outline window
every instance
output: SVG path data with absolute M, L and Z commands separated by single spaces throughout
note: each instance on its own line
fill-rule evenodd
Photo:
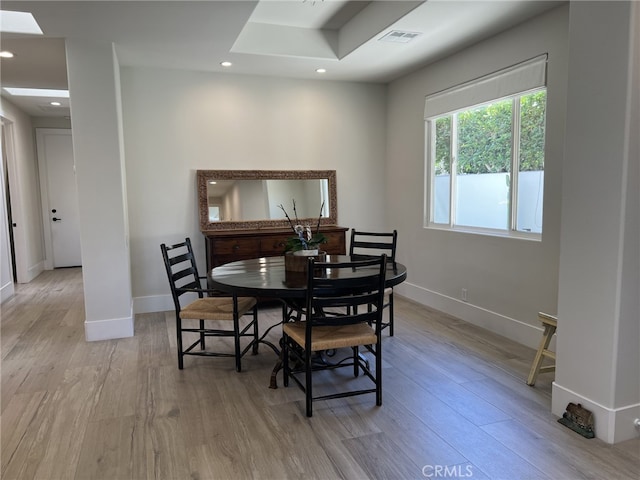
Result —
M 542 216 L 544 173 L 544 151 L 546 96 L 545 79 L 546 56 L 428 97 L 425 105 L 427 182 L 427 205 L 426 223 L 428 227 L 459 229 L 522 236 L 539 236 L 542 232 Z

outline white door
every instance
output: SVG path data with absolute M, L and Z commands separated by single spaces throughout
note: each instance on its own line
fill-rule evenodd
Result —
M 43 215 L 45 223 L 45 241 L 47 253 L 47 264 L 55 268 L 77 266 L 81 266 L 81 258 L 78 197 L 73 152 L 71 130 L 63 129 L 36 129 L 39 164 L 43 189 Z

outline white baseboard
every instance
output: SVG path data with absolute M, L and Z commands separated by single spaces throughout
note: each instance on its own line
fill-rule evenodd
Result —
M 88 341 L 96 341 L 123 338 L 131 337 L 134 336 L 134 322 L 133 309 L 131 309 L 131 313 L 128 317 L 111 319 L 88 321 L 90 320 L 85 320 L 85 339 Z
M 552 387 L 552 413 L 561 417 L 566 410 L 567 406 L 570 402 L 581 405 L 592 412 L 594 417 L 594 429 L 596 437 L 607 443 L 613 444 L 638 437 L 640 433 L 636 428 L 634 424 L 634 420 L 640 417 L 640 404 L 630 405 L 623 407 L 614 409 L 608 408 L 556 383 L 558 382 L 553 382 Z
M 172 296 L 168 294 L 166 295 L 157 295 L 153 296 L 137 297 L 133 299 L 133 310 L 134 314 L 148 313 L 157 312 L 172 311 L 175 309 Z
M 7 300 L 14 295 L 15 291 L 14 285 L 13 281 L 9 281 L 4 285 L 0 288 L 0 303 L 2 303 L 6 300 Z
M 35 279 L 38 275 L 44 271 L 44 262 L 41 261 L 27 269 L 27 278 L 25 282 L 23 283 L 28 283 Z
M 415 285 L 408 282 L 405 282 L 393 288 L 396 293 L 417 302 L 448 314 L 477 326 L 484 328 L 509 339 L 534 349 L 538 348 L 542 335 L 542 327 L 531 325 L 523 322 L 471 304 Z M 554 349 L 553 342 L 549 348 Z

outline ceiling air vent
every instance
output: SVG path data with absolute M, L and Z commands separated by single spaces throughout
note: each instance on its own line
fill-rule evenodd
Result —
M 68 107 L 53 106 L 47 105 L 38 105 L 38 107 L 41 111 L 49 113 L 55 112 L 56 113 L 61 113 L 66 112 L 67 114 L 70 112 L 70 108 Z
M 396 43 L 407 43 L 422 34 L 421 33 L 415 32 L 409 32 L 403 31 L 393 30 L 379 39 L 379 41 L 389 42 Z

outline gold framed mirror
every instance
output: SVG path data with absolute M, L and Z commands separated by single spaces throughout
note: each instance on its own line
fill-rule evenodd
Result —
M 197 170 L 197 189 L 198 193 L 200 226 L 201 231 L 275 228 L 289 228 L 290 224 L 280 206 L 282 205 L 291 219 L 295 223 L 315 225 L 337 225 L 337 195 L 335 170 Z

